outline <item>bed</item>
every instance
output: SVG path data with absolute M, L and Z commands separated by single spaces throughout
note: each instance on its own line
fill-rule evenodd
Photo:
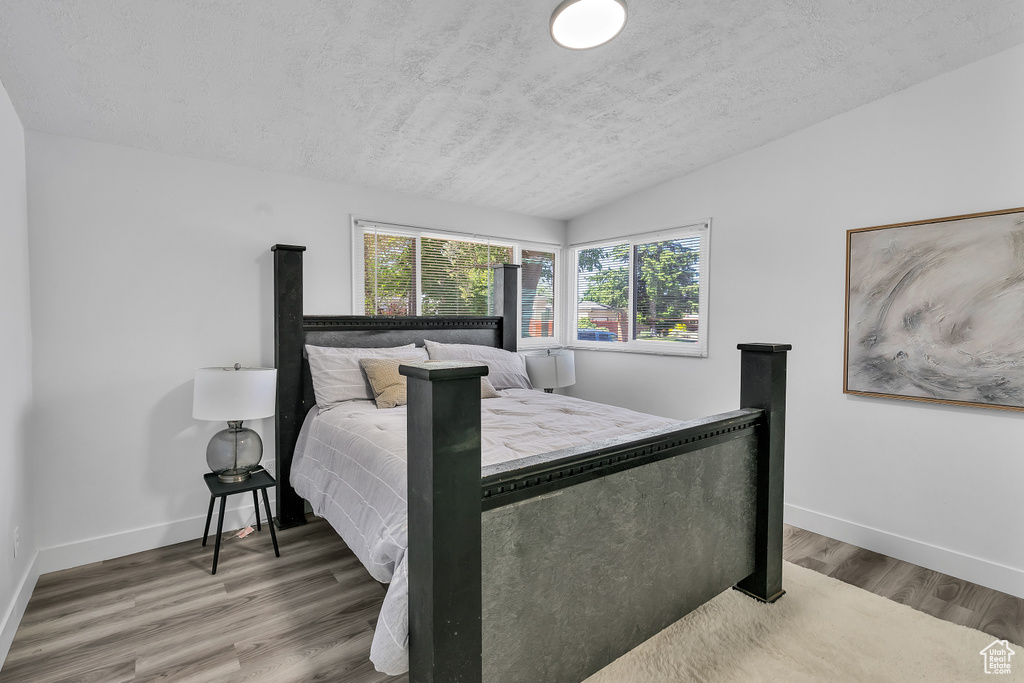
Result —
M 396 549 L 358 552 L 372 575 L 392 577 L 381 625 L 400 631 L 386 634 L 379 624 L 374 643 L 387 639 L 404 646 L 399 614 L 407 614 L 410 681 L 580 681 L 730 586 L 768 603 L 782 596 L 782 495 L 787 344 L 740 344 L 740 409 L 685 423 L 619 412 L 620 429 L 548 449 L 543 441 L 531 451 L 482 457 L 482 426 L 492 435 L 490 412 L 523 417 L 518 407 L 542 401 L 539 414 L 577 410 L 573 399 L 520 390 L 502 390 L 498 399 L 481 399 L 481 378 L 489 369 L 478 363 L 407 363 L 399 370 L 407 377 L 408 406 L 385 411 L 351 407 L 334 415 L 344 425 L 319 428 L 331 431 L 374 430 L 360 438 L 397 459 L 388 466 L 393 478 L 405 474 L 407 518 L 397 520 L 388 512 L 379 520 Z M 304 316 L 302 310 L 302 246 L 274 246 L 276 354 L 279 377 L 276 439 L 278 524 L 283 528 L 305 522 L 303 491 L 320 514 L 335 503 L 307 457 L 309 443 L 329 440 L 312 428 L 313 388 L 304 346 L 378 348 L 433 342 L 468 344 L 515 351 L 517 310 L 515 265 L 495 268 L 495 316 L 478 318 L 329 316 Z M 405 421 L 405 444 L 386 429 L 372 420 Z M 402 667 L 404 654 L 385 647 L 383 668 Z M 345 446 L 333 449 L 346 459 L 353 451 Z

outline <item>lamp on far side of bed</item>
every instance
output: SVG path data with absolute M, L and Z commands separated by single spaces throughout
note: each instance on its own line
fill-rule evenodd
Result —
M 565 387 L 575 384 L 574 352 L 570 350 L 563 349 L 553 352 L 549 348 L 545 355 L 525 355 L 527 370 L 530 380 L 534 387 L 543 388 L 546 393 L 552 393 L 554 388 Z
M 193 415 L 195 419 L 227 422 L 228 428 L 212 436 L 207 449 L 207 461 L 210 468 L 222 482 L 239 482 L 248 479 L 262 460 L 263 446 L 260 436 L 254 431 L 241 425 L 243 421 L 272 416 L 275 412 L 277 369 L 244 367 L 237 363 L 232 367 L 213 367 L 196 369 L 195 376 Z

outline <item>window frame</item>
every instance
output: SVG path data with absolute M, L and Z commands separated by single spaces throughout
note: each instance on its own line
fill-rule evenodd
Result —
M 555 254 L 554 270 L 553 302 L 556 307 L 563 300 L 559 281 L 563 279 L 563 259 L 564 247 L 558 244 L 519 240 L 480 233 L 470 233 L 447 229 L 408 225 L 352 215 L 351 220 L 352 271 L 352 309 L 356 315 L 365 315 L 365 283 L 364 236 L 369 228 L 390 234 L 416 238 L 417 260 L 422 255 L 420 244 L 422 238 L 444 239 L 480 242 L 486 241 L 501 247 L 510 247 L 513 251 L 513 263 L 522 266 L 522 251 L 539 251 Z M 556 310 L 553 321 L 553 337 L 522 337 L 523 308 L 522 281 L 522 267 L 517 272 L 518 303 L 516 325 L 519 349 L 547 348 L 561 345 L 563 318 Z M 417 261 L 416 298 L 419 306 L 422 299 L 422 268 Z
M 562 329 L 565 335 L 565 346 L 572 349 L 699 357 L 708 357 L 708 320 L 710 243 L 711 218 L 676 227 L 603 239 L 596 241 L 576 243 L 568 246 L 562 262 L 566 275 L 562 278 L 566 291 Z M 639 245 L 685 238 L 699 235 L 698 320 L 698 340 L 694 343 L 634 339 L 636 316 L 635 247 Z M 603 342 L 578 339 L 578 318 L 579 254 L 582 250 L 613 246 L 627 244 L 629 248 L 628 275 L 627 285 L 628 339 L 624 342 Z

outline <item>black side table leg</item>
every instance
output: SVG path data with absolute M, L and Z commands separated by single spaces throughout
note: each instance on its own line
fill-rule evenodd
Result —
M 269 504 L 269 500 L 266 488 L 265 487 L 261 489 L 266 513 L 268 521 L 268 525 L 271 535 L 275 552 L 275 556 L 280 557 L 278 545 L 274 528 L 274 524 L 272 519 Z
M 202 539 L 202 546 L 206 546 L 208 537 L 214 505 L 215 497 L 211 495 L 210 500 L 204 533 Z
M 225 495 L 220 497 L 220 512 L 218 522 L 217 535 L 215 545 L 215 552 L 213 562 L 212 575 L 216 574 L 219 552 L 221 541 L 222 529 L 224 520 L 225 506 L 227 496 Z
M 257 495 L 257 491 L 255 489 L 252 491 L 254 503 L 254 509 L 256 517 L 256 521 L 257 531 L 261 530 L 260 522 L 259 507 Z M 268 524 L 270 523 L 269 514 L 269 509 L 267 510 L 268 518 Z

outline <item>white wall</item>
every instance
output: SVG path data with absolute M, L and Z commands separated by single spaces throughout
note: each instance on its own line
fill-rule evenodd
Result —
M 577 396 L 626 404 L 646 411 L 687 418 L 737 407 L 738 341 L 790 342 L 786 495 L 788 522 L 1024 597 L 1024 414 L 842 395 L 846 229 L 1024 206 L 1024 46 L 1020 46 L 653 189 L 629 197 L 569 222 L 567 240 L 576 242 L 677 225 L 712 216 L 709 357 L 705 360 L 577 351 Z
M 4 248 L 3 264 L 0 268 L 0 356 L 4 361 L 3 378 L 0 382 L 0 663 L 6 655 L 35 580 L 30 574 L 35 547 L 33 522 L 30 512 L 30 463 L 28 447 L 28 426 L 32 401 L 32 338 L 30 309 L 28 231 L 26 192 L 25 136 L 23 128 L 4 88 L 0 83 L 0 243 Z M 14 557 L 14 529 L 19 529 L 20 547 L 17 558 Z
M 271 244 L 306 244 L 306 312 L 326 314 L 351 312 L 350 215 L 562 243 L 565 223 L 422 199 L 31 132 L 27 136 L 32 298 L 35 347 L 34 453 L 47 479 L 38 492 L 35 510 L 44 571 L 201 536 L 209 494 L 203 483 L 206 442 L 223 425 L 197 422 L 191 418 L 192 380 L 195 367 L 233 363 L 274 365 Z M 264 438 L 266 459 L 273 463 L 273 419 L 253 424 Z M 229 501 L 240 507 L 247 502 L 239 495 Z

